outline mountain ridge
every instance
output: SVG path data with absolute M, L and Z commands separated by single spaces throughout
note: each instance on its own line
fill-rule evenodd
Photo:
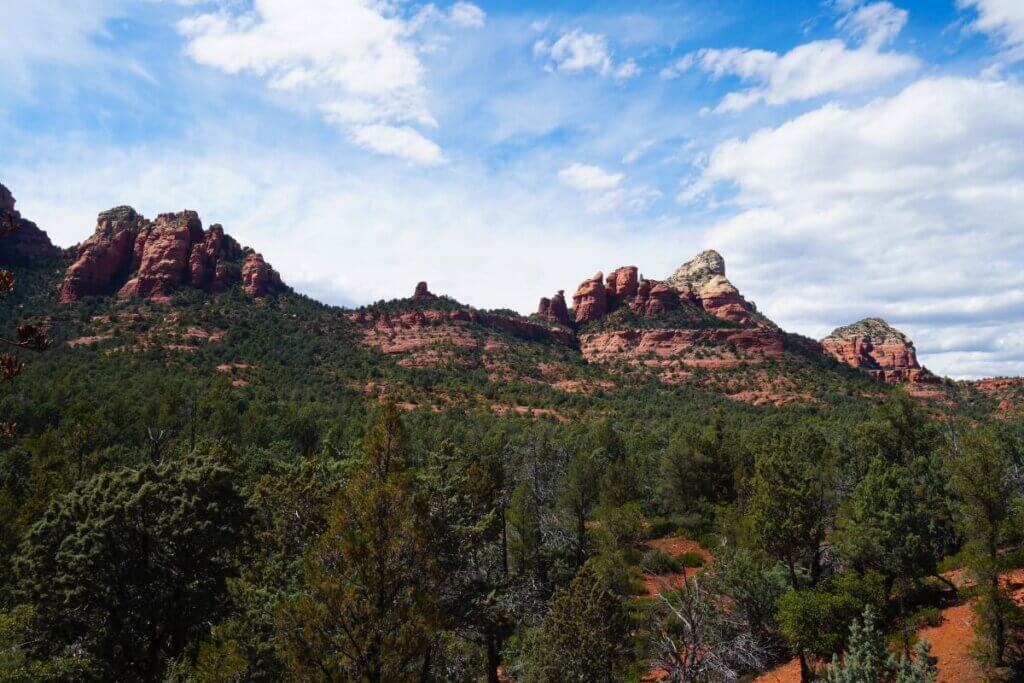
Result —
M 586 362 L 612 367 L 622 361 L 672 384 L 700 372 L 761 365 L 785 357 L 787 334 L 745 298 L 726 276 L 726 260 L 715 250 L 706 250 L 683 264 L 664 280 L 644 278 L 636 266 L 623 266 L 582 280 L 568 304 L 564 290 L 540 300 L 536 314 L 526 317 L 508 312 L 495 313 L 456 303 L 441 311 L 435 310 L 439 299 L 421 282 L 410 300 L 418 302 L 417 309 L 395 316 L 366 307 L 342 310 L 370 347 L 408 350 L 423 347 L 426 337 L 413 341 L 394 340 L 404 335 L 411 339 L 427 327 L 442 329 L 469 323 L 529 341 L 551 342 L 580 351 Z M 159 214 L 152 222 L 127 205 L 100 212 L 93 235 L 62 253 L 36 225 L 22 218 L 14 209 L 14 195 L 0 183 L 0 213 L 22 226 L 19 249 L 8 247 L 6 261 L 53 262 L 63 255 L 67 264 L 58 287 L 58 303 L 67 306 L 91 296 L 168 301 L 176 291 L 189 288 L 213 294 L 224 292 L 237 285 L 251 299 L 291 291 L 257 251 L 240 245 L 217 223 L 204 230 L 196 211 Z M 837 329 L 822 340 L 801 342 L 805 353 L 819 354 L 889 384 L 934 385 L 944 381 L 919 364 L 912 340 L 879 318 L 869 318 Z M 443 340 L 446 333 L 429 335 L 435 342 Z

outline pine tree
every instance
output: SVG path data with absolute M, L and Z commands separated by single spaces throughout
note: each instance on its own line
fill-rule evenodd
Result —
M 526 651 L 525 680 L 529 683 L 551 683 L 569 681 L 609 683 L 622 680 L 624 668 L 630 660 L 629 637 L 631 626 L 624 602 L 589 567 L 585 567 L 566 588 L 560 589 L 555 593 L 550 614 L 528 640 Z
M 311 681 L 367 681 L 371 683 L 413 679 L 429 669 L 430 644 L 439 624 L 436 565 L 430 546 L 426 512 L 414 494 L 412 478 L 407 468 L 408 452 L 407 438 L 395 406 L 389 404 L 364 440 L 362 463 L 335 502 L 328 519 L 328 528 L 308 554 L 306 569 L 308 591 L 282 606 L 277 625 L 284 644 L 286 664 L 295 678 Z
M 834 657 L 826 676 L 826 683 L 934 683 L 937 677 L 937 668 L 931 656 L 930 644 L 925 640 L 919 641 L 913 658 L 903 657 L 897 658 L 888 650 L 885 637 L 877 628 L 877 616 L 872 608 L 868 605 L 861 620 L 852 621 L 847 647 L 842 662 Z

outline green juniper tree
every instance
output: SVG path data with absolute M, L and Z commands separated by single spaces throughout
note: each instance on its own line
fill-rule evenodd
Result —
M 17 566 L 23 597 L 37 609 L 40 656 L 61 658 L 69 647 L 86 653 L 95 666 L 97 675 L 112 681 L 158 681 L 166 664 L 202 638 L 227 609 L 226 581 L 237 573 L 236 550 L 247 534 L 248 514 L 232 482 L 232 472 L 218 462 L 218 457 L 195 457 L 106 472 L 80 483 L 69 493 L 55 500 L 44 516 L 28 531 Z
M 624 603 L 596 573 L 585 567 L 566 588 L 556 591 L 551 604 L 551 612 L 537 630 L 529 637 L 526 647 L 525 680 L 529 683 L 551 683 L 569 681 L 610 683 L 621 680 L 626 667 L 632 658 L 629 637 L 632 626 Z

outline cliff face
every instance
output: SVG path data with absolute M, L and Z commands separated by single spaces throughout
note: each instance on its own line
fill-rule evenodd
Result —
M 94 234 L 76 248 L 74 262 L 67 270 L 59 292 L 59 301 L 68 305 L 86 296 L 114 294 L 121 298 L 166 300 L 179 288 L 187 286 L 214 293 L 221 292 L 240 282 L 248 296 L 259 297 L 286 290 L 278 274 L 253 250 L 242 247 L 217 224 L 204 231 L 198 214 L 193 211 L 162 214 L 151 222 L 130 207 L 121 206 L 99 214 Z
M 682 297 L 700 305 L 704 310 L 716 317 L 738 323 L 764 325 L 768 320 L 758 314 L 755 306 L 746 300 L 739 291 L 726 277 L 724 260 L 718 252 L 709 249 L 678 268 L 666 281 L 667 285 L 677 290 Z
M 31 221 L 24 219 L 15 207 L 16 201 L 9 189 L 0 183 L 0 264 L 11 266 L 32 266 L 54 261 L 60 257 L 60 250 L 52 244 L 47 234 Z
M 930 383 L 938 379 L 919 364 L 913 342 L 904 334 L 879 318 L 867 318 L 851 325 L 838 328 L 820 342 L 824 351 L 840 362 L 862 370 L 887 383 Z

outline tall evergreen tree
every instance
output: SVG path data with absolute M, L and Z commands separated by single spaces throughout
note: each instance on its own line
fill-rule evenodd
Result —
M 306 570 L 308 591 L 283 605 L 277 620 L 287 665 L 293 676 L 302 680 L 335 682 L 357 680 L 373 683 L 429 677 L 432 636 L 439 626 L 437 567 L 430 543 L 427 512 L 416 496 L 407 463 L 409 456 L 407 438 L 395 405 L 388 405 L 364 440 L 362 462 L 333 505 L 327 529 L 308 554 Z

